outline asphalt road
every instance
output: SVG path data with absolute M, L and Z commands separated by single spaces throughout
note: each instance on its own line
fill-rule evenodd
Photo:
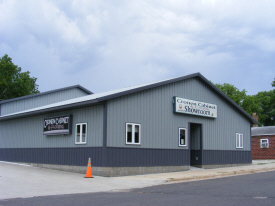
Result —
M 107 205 L 118 205 L 122 206 L 127 205 L 156 205 L 160 206 L 165 205 L 182 205 L 186 206 L 193 205 L 215 205 L 230 206 L 235 205 L 248 206 L 259 205 L 263 206 L 268 205 L 275 205 L 275 171 L 267 172 L 230 177 L 207 180 L 195 181 L 180 183 L 162 185 L 126 191 L 114 192 L 90 193 L 83 194 L 61 195 L 27 198 L 20 198 L 16 199 L 0 200 L 0 206 L 17 205 L 67 205 L 98 205 L 102 206 Z

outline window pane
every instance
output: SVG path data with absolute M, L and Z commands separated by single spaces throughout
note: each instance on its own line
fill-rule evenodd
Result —
M 242 149 L 243 145 L 243 136 L 244 135 L 240 134 L 240 146 Z
M 127 142 L 132 143 L 132 125 L 127 125 Z
M 77 141 L 79 144 L 80 140 L 80 135 L 77 135 L 76 139 L 76 143 Z
M 267 139 L 261 139 L 261 142 L 260 147 L 263 148 L 268 148 L 269 146 L 269 140 Z
M 86 142 L 86 124 L 83 124 L 82 127 L 82 142 Z
M 139 143 L 139 125 L 135 125 L 135 143 Z
M 80 142 L 80 125 L 76 125 L 76 142 Z
M 240 147 L 239 144 L 239 134 L 236 134 L 236 147 L 239 148 Z
M 185 130 L 181 129 L 183 130 L 180 130 L 180 145 L 185 145 Z

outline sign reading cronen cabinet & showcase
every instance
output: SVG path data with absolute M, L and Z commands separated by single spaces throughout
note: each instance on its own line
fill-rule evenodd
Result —
M 63 116 L 53 117 L 45 119 L 44 120 L 44 130 L 43 134 L 46 135 L 56 135 L 67 134 L 71 134 L 71 129 L 72 115 L 65 115 Z
M 189 114 L 207 117 L 217 118 L 217 105 L 203 102 L 192 100 L 187 99 L 178 97 L 173 97 L 174 107 L 174 112 L 179 113 Z

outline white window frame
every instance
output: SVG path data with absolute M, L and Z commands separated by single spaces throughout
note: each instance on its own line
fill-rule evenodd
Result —
M 241 133 L 236 133 L 236 148 L 238 149 L 242 149 L 243 147 L 243 134 Z
M 269 148 L 269 139 L 260 139 L 260 148 Z M 267 141 L 267 147 L 262 147 L 262 145 L 263 141 Z
M 179 142 L 179 146 L 186 147 L 187 145 L 187 129 L 185 128 L 179 128 L 178 133 Z M 183 146 L 180 142 L 180 132 L 181 130 L 185 130 L 185 143 Z
M 75 144 L 86 144 L 87 140 L 87 123 L 77 123 L 75 127 Z M 80 125 L 80 142 L 77 142 L 77 126 Z M 83 133 L 82 134 L 83 125 L 85 125 L 86 129 L 85 138 L 85 142 L 82 141 Z
M 141 124 L 133 123 L 126 123 L 126 130 L 125 128 L 126 132 L 126 136 L 125 134 L 126 138 L 126 144 L 129 145 L 140 145 L 141 143 Z M 132 127 L 132 142 L 128 142 L 127 139 L 128 133 L 127 135 L 128 129 L 128 125 L 131 125 Z M 139 142 L 137 143 L 135 143 L 135 132 L 133 132 L 135 127 L 135 126 L 139 126 Z

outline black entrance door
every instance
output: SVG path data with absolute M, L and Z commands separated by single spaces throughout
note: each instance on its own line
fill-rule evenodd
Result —
M 191 166 L 202 167 L 202 126 L 201 124 L 193 123 L 189 123 L 189 128 L 190 150 L 190 164 Z

